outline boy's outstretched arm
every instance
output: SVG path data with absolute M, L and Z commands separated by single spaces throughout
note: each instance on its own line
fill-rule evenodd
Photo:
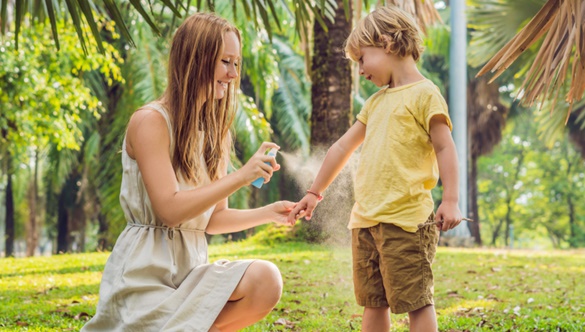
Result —
M 444 231 L 454 228 L 461 222 L 462 216 L 458 204 L 459 195 L 458 162 L 455 145 L 452 138 L 445 116 L 441 115 L 434 115 L 430 121 L 430 134 L 432 143 L 436 154 L 439 170 L 439 172 L 443 187 L 442 203 L 437 210 L 435 220 L 443 220 L 443 223 L 437 225 Z
M 330 147 L 328 151 L 321 167 L 309 191 L 301 201 L 297 203 L 295 207 L 290 213 L 288 217 L 288 224 L 294 224 L 297 219 L 304 217 L 308 220 L 312 218 L 312 213 L 319 201 L 319 197 L 334 180 L 341 171 L 353 153 L 361 144 L 364 140 L 366 131 L 366 125 L 357 120 L 351 128 L 338 140 Z

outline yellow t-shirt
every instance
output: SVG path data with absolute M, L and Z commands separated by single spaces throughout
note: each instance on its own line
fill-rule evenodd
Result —
M 366 132 L 355 179 L 355 196 L 356 202 L 353 208 L 348 228 L 364 228 L 374 226 L 381 222 L 394 224 L 409 232 L 416 232 L 418 224 L 425 221 L 435 208 L 430 191 L 437 184 L 439 173 L 434 149 L 430 139 L 430 120 L 435 115 L 441 114 L 446 117 L 448 126 L 452 131 L 452 126 L 448 113 L 447 105 L 438 88 L 427 79 L 394 88 L 385 88 L 371 96 L 366 102 L 362 110 L 357 116 L 357 120 L 366 125 Z

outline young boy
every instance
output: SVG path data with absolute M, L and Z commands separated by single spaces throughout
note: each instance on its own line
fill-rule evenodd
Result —
M 446 104 L 437 87 L 419 72 L 416 65 L 422 51 L 422 41 L 416 24 L 406 13 L 395 7 L 381 7 L 363 18 L 348 38 L 345 49 L 351 59 L 359 63 L 359 73 L 382 89 L 367 100 L 355 123 L 329 150 L 314 182 L 304 198 L 298 203 L 289 216 L 290 223 L 303 216 L 309 220 L 324 191 L 340 172 L 354 151 L 363 143 L 355 181 L 355 202 L 348 227 L 352 232 L 354 289 L 358 304 L 365 307 L 361 331 L 388 331 L 390 327 L 389 309 L 396 314 L 409 312 L 410 331 L 437 331 L 437 323 L 433 300 L 433 277 L 431 267 L 438 240 L 439 228 L 445 231 L 457 226 L 462 218 L 458 205 L 458 172 L 456 150 L 451 135 L 451 124 Z M 437 183 L 440 172 L 444 189 L 442 202 L 434 216 L 431 190 Z M 440 220 L 437 226 L 416 227 L 427 221 Z

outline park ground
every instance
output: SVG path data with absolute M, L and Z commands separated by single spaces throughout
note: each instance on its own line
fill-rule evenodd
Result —
M 434 265 L 436 310 L 441 331 L 585 331 L 585 251 L 540 251 L 444 248 L 439 247 Z M 362 309 L 355 304 L 353 293 L 350 248 L 346 247 L 307 244 L 298 242 L 268 243 L 252 238 L 244 241 L 210 245 L 210 260 L 256 258 L 265 259 L 276 263 L 281 270 L 284 281 L 284 291 L 281 301 L 267 318 L 244 331 L 360 331 Z M 101 274 L 109 253 L 93 253 L 58 255 L 46 257 L 0 259 L 0 331 L 76 331 L 95 313 Z M 392 315 L 393 331 L 408 331 L 407 315 Z

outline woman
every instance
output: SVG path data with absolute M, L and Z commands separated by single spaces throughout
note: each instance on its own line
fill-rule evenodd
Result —
M 215 234 L 235 232 L 274 221 L 284 224 L 294 204 L 285 200 L 252 210 L 234 210 L 228 208 L 227 197 L 261 176 L 268 183 L 273 172 L 280 168 L 273 157 L 265 155 L 266 150 L 279 147 L 273 143 L 264 143 L 253 157 L 240 169 L 227 175 L 227 170 L 232 142 L 229 131 L 235 115 L 235 101 L 239 83 L 241 48 L 241 38 L 238 29 L 217 15 L 199 13 L 188 18 L 178 29 L 172 41 L 168 69 L 168 85 L 163 97 L 137 110 L 130 119 L 122 151 L 123 175 L 120 198 L 128 224 L 120 236 L 106 264 L 100 288 L 100 297 L 96 314 L 84 327 L 84 331 L 234 331 L 250 325 L 265 317 L 279 301 L 282 289 L 282 278 L 274 263 L 258 260 L 208 262 L 205 232 Z

